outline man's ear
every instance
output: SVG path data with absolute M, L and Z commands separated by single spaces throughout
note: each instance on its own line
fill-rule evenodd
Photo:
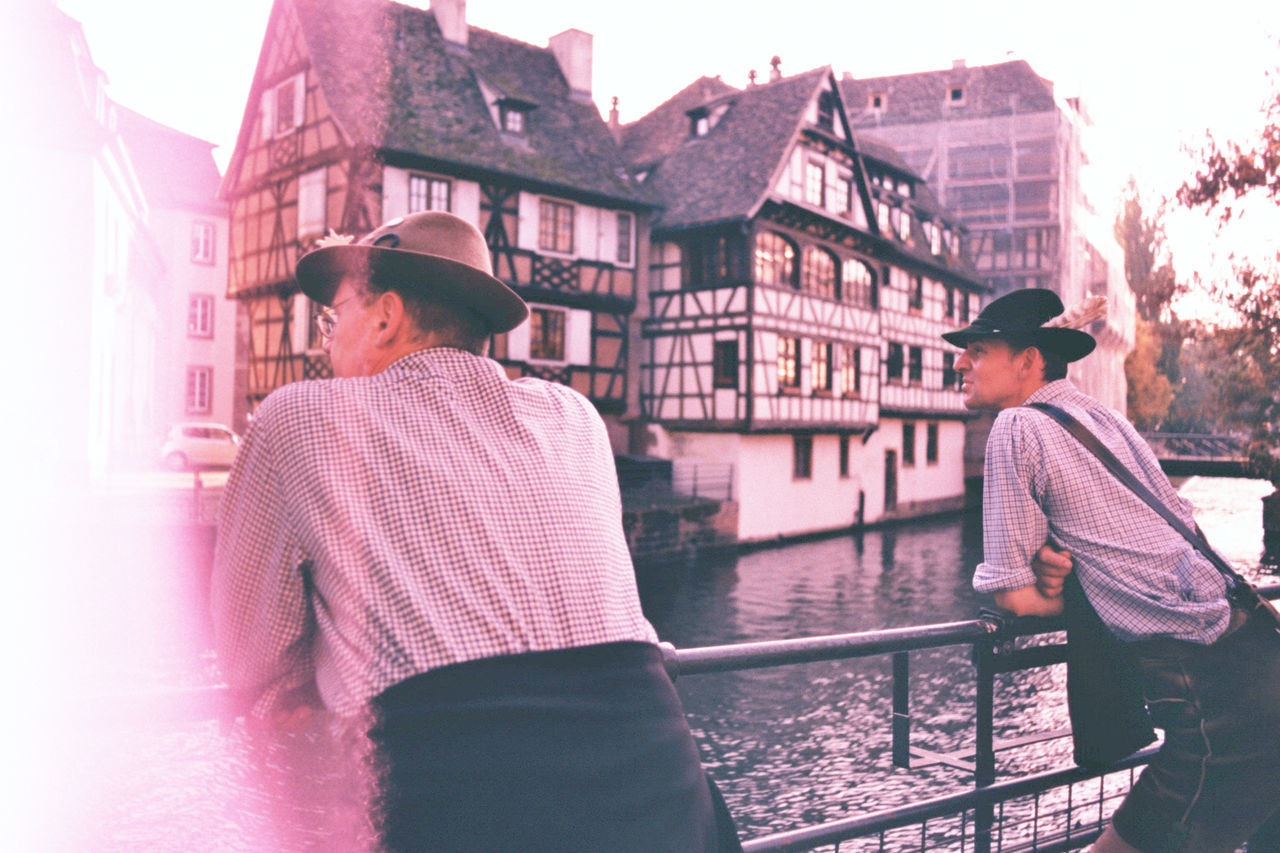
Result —
M 376 318 L 378 322 L 375 339 L 377 344 L 385 346 L 394 342 L 406 322 L 406 312 L 402 297 L 394 291 L 389 290 L 379 294 L 376 304 Z

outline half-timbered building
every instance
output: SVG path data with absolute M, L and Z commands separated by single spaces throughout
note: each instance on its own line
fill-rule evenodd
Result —
M 478 225 L 492 249 L 495 272 L 530 303 L 531 321 L 492 341 L 491 353 L 513 376 L 536 375 L 566 383 L 588 396 L 605 415 L 620 446 L 626 445 L 620 419 L 637 395 L 629 334 L 651 206 L 631 179 L 610 132 L 591 101 L 591 35 L 568 29 L 541 48 L 467 25 L 463 0 L 436 0 L 429 11 L 380 0 L 275 0 L 240 131 L 222 188 L 231 205 L 230 293 L 247 306 L 249 331 L 245 348 L 248 398 L 255 403 L 284 382 L 327 375 L 330 369 L 312 320 L 316 309 L 296 290 L 294 262 L 330 229 L 356 235 L 400 214 L 427 209 L 446 209 Z
M 644 415 L 655 424 L 656 451 L 685 464 L 732 464 L 741 540 L 750 542 L 839 528 L 961 505 L 964 491 L 961 457 L 964 411 L 952 368 L 953 351 L 939 340 L 940 332 L 963 322 L 977 307 L 981 286 L 960 255 L 957 227 L 944 215 L 923 182 L 888 147 L 851 133 L 836 81 L 828 67 L 782 79 L 775 66 L 774 80 L 740 90 L 712 78 L 701 78 L 622 132 L 623 150 L 636 176 L 663 206 L 654 221 L 641 400 Z

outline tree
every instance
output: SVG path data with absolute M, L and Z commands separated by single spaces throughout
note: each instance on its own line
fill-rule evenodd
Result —
M 1278 483 L 1280 476 L 1273 450 L 1280 441 L 1280 430 L 1275 423 L 1280 416 L 1280 253 L 1259 257 L 1233 257 L 1234 280 L 1214 283 L 1214 293 L 1239 316 L 1239 327 L 1221 331 L 1229 355 L 1229 369 L 1225 372 L 1222 405 L 1238 407 L 1232 417 L 1241 427 L 1248 427 L 1256 443 L 1249 451 L 1258 474 Z M 1258 139 L 1245 145 L 1230 141 L 1220 144 L 1210 135 L 1198 158 L 1202 161 L 1194 176 L 1180 188 L 1177 198 L 1183 205 L 1219 214 L 1219 232 L 1246 210 L 1265 207 L 1276 213 L 1280 206 L 1280 87 L 1277 72 L 1270 75 L 1273 93 L 1265 106 L 1265 122 Z
M 1219 145 L 1209 133 L 1205 147 L 1199 153 L 1200 165 L 1195 174 L 1178 190 L 1177 199 L 1188 208 L 1199 208 L 1218 213 L 1220 230 L 1250 207 L 1263 204 L 1280 209 L 1280 87 L 1277 83 L 1277 73 L 1271 73 L 1274 92 L 1265 107 L 1266 120 L 1258 140 L 1244 147 L 1232 140 Z M 1247 337 L 1274 342 L 1280 341 L 1280 255 L 1269 257 L 1233 258 L 1236 276 L 1234 281 L 1216 283 L 1215 293 L 1236 311 L 1241 320 L 1241 333 Z M 1274 368 L 1280 367 L 1280 354 L 1273 345 L 1265 359 Z
M 1137 315 L 1135 348 L 1125 360 L 1125 369 L 1128 386 L 1127 401 L 1129 417 L 1144 430 L 1158 429 L 1165 417 L 1181 377 L 1180 362 L 1184 328 L 1172 306 L 1173 299 L 1187 290 L 1174 271 L 1162 222 L 1168 202 L 1162 201 L 1153 215 L 1148 215 L 1135 180 L 1131 177 L 1126 188 L 1121 209 L 1114 224 L 1114 234 L 1124 253 L 1126 279 L 1135 296 Z
M 1169 410 L 1174 397 L 1173 387 L 1168 377 L 1159 370 L 1157 365 L 1160 349 L 1153 325 L 1140 315 L 1136 319 L 1135 347 L 1126 357 L 1124 365 L 1127 382 L 1127 413 L 1129 418 L 1140 431 L 1153 431 L 1159 429 Z

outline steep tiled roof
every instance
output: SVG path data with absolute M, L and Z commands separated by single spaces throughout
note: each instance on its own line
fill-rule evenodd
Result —
M 212 153 L 213 144 L 160 124 L 133 111 L 117 105 L 117 127 L 123 138 L 134 168 L 144 192 L 151 203 L 160 206 L 190 208 L 225 213 L 226 205 L 215 201 L 220 178 Z
M 622 138 L 623 157 L 634 167 L 642 169 L 652 165 L 679 147 L 687 139 L 690 120 L 688 112 L 739 90 L 723 82 L 720 78 L 703 76 L 635 122 L 624 126 Z
M 630 183 L 617 146 L 593 104 L 574 99 L 551 49 L 538 47 L 472 27 L 467 51 L 447 44 L 431 12 L 381 0 L 294 0 L 315 71 L 327 101 L 350 141 L 391 152 L 423 156 L 481 170 L 497 172 L 623 201 L 644 202 L 645 194 Z M 498 97 L 514 98 L 536 106 L 529 115 L 524 140 L 499 132 L 482 95 L 481 81 Z
M 624 151 L 631 152 L 633 167 L 648 167 L 652 161 L 639 159 L 666 152 L 666 156 L 646 177 L 645 186 L 655 193 L 663 208 L 655 222 L 655 228 L 674 228 L 743 218 L 754 215 L 796 134 L 805 110 L 831 69 L 824 67 L 766 84 L 715 94 L 717 88 L 704 77 L 646 117 L 624 127 Z M 687 111 L 701 105 L 716 106 L 728 101 L 730 106 L 704 136 L 690 138 Z M 698 104 L 698 97 L 704 92 L 714 95 L 711 103 Z
M 1052 83 L 1038 76 L 1024 60 L 1018 60 L 994 65 L 967 67 L 876 78 L 854 79 L 847 75 L 839 82 L 852 125 L 866 129 L 881 124 L 906 124 L 1008 115 L 1018 112 L 1042 112 L 1054 109 Z M 949 102 L 949 89 L 953 86 L 961 86 L 964 96 L 960 102 Z M 871 109 L 870 100 L 876 93 L 884 96 L 883 108 L 878 111 Z

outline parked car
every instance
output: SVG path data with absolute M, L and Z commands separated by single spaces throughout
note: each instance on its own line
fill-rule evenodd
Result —
M 191 468 L 216 467 L 230 467 L 238 449 L 240 437 L 225 425 L 213 423 L 181 423 L 173 426 L 160 451 L 160 458 L 164 465 L 173 470 L 185 470 Z

